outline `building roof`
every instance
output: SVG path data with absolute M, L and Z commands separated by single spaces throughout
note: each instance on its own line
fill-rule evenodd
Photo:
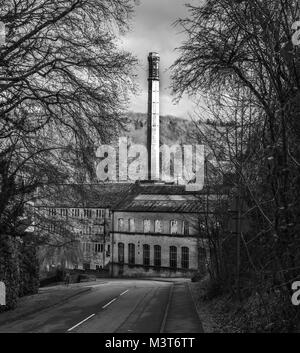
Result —
M 76 208 L 111 208 L 123 198 L 128 192 L 132 188 L 133 184 L 129 183 L 100 183 L 98 184 L 63 184 L 52 187 L 47 187 L 39 191 L 36 206 L 42 206 L 63 208 L 67 208 L 71 207 Z
M 156 183 L 136 183 L 125 195 L 120 201 L 114 205 L 113 209 L 114 211 L 137 212 L 159 212 L 182 213 L 196 213 L 207 212 L 207 190 L 202 190 L 198 192 L 187 192 L 184 185 L 176 185 Z M 219 203 L 217 198 L 213 194 L 209 196 L 208 211 L 212 211 Z
M 177 185 L 164 183 L 142 182 L 133 183 L 109 183 L 87 184 L 63 184 L 50 187 L 46 187 L 40 190 L 35 205 L 44 207 L 69 208 L 109 208 L 116 211 L 141 212 L 198 213 L 207 211 L 207 195 L 209 195 L 209 208 L 212 209 L 218 204 L 219 198 L 220 190 L 210 190 L 204 189 L 197 192 L 185 191 L 185 185 Z

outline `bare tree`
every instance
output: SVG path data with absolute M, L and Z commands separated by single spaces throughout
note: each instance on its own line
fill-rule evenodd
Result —
M 202 142 L 206 136 L 206 142 L 215 155 L 216 159 L 227 160 L 233 171 L 233 184 L 236 188 L 236 195 L 246 203 L 246 211 L 237 206 L 237 211 L 245 214 L 250 225 L 249 234 L 244 234 L 239 228 L 236 247 L 237 269 L 236 276 L 247 274 L 253 291 L 270 288 L 283 294 L 285 304 L 290 302 L 290 283 L 298 277 L 300 264 L 298 231 L 299 227 L 299 164 L 300 159 L 299 142 L 300 135 L 299 124 L 296 117 L 299 110 L 300 85 L 299 78 L 299 48 L 291 43 L 294 32 L 292 25 L 298 18 L 300 13 L 299 2 L 282 0 L 272 2 L 240 0 L 209 0 L 199 6 L 189 6 L 190 16 L 177 22 L 187 35 L 187 39 L 180 48 L 180 56 L 173 66 L 173 91 L 179 98 L 184 92 L 203 99 L 207 106 L 198 114 L 196 124 L 199 128 Z M 208 116 L 213 122 L 205 132 L 198 119 L 206 120 Z
M 132 0 L 118 1 L 106 0 L 102 1 L 88 0 L 26 0 L 14 1 L 0 0 L 0 20 L 5 24 L 6 32 L 5 44 L 0 47 L 0 169 L 1 176 L 0 185 L 0 233 L 17 234 L 19 218 L 23 211 L 23 205 L 28 201 L 36 187 L 45 183 L 52 184 L 84 179 L 86 170 L 83 166 L 91 167 L 89 162 L 94 151 L 94 144 L 107 142 L 116 131 L 124 125 L 124 109 L 127 103 L 127 94 L 134 89 L 132 68 L 135 60 L 130 54 L 117 48 L 117 36 L 127 30 L 134 4 Z

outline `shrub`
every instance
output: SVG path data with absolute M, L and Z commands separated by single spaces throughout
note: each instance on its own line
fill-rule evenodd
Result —
M 212 280 L 207 281 L 205 285 L 205 291 L 204 298 L 202 299 L 210 300 L 221 295 L 222 293 L 222 288 L 220 284 L 216 281 L 211 279 Z
M 39 288 L 39 264 L 37 256 L 36 247 L 34 241 L 25 236 L 22 243 L 19 248 L 19 258 L 20 276 L 19 297 L 23 296 L 37 293 Z
M 19 293 L 19 283 L 20 275 L 19 277 L 18 254 L 18 241 L 14 238 L 10 236 L 1 234 L 0 237 L 0 280 L 4 282 L 6 286 L 6 305 L 0 307 L 0 310 L 3 311 L 13 309 L 16 307 Z

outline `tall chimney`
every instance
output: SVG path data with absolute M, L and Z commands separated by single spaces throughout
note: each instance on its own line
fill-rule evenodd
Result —
M 160 175 L 159 160 L 159 62 L 160 58 L 158 54 L 154 52 L 150 52 L 148 58 L 149 66 L 148 89 L 148 109 L 147 132 L 147 138 L 148 160 L 148 180 L 159 180 Z

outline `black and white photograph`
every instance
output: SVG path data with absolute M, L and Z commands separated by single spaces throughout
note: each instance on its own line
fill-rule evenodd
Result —
M 0 337 L 7 333 L 43 333 L 96 334 L 100 351 L 126 351 L 167 349 L 189 351 L 201 341 L 202 334 L 300 333 L 300 0 L 0 0 Z

